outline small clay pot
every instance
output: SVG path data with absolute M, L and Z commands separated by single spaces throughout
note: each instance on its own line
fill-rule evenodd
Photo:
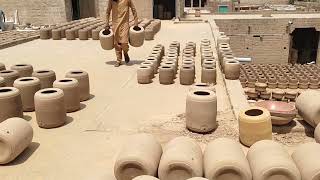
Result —
M 278 79 L 278 88 L 283 89 L 289 88 L 288 87 L 288 80 L 284 77 L 282 77 Z
M 149 134 L 134 134 L 136 135 L 131 135 L 128 139 L 126 143 L 124 143 L 116 159 L 114 167 L 114 174 L 117 180 L 131 180 L 136 177 L 144 175 L 156 176 L 158 167 L 162 153 L 162 148 L 153 135 Z
M 88 40 L 88 30 L 86 29 L 80 29 L 78 32 L 79 36 L 79 40 Z
M 149 62 L 153 64 L 153 69 L 154 67 L 153 71 L 156 72 L 158 71 L 159 62 L 157 58 L 155 57 L 151 57 L 149 56 L 146 60 L 146 62 Z
M 11 70 L 15 70 L 18 71 L 20 77 L 29 77 L 31 76 L 33 72 L 33 68 L 32 65 L 28 64 L 18 64 L 11 66 Z
M 234 80 L 239 79 L 240 73 L 240 65 L 239 61 L 233 60 L 229 60 L 225 62 L 224 68 L 225 78 L 230 80 Z
M 19 117 L 22 118 L 23 116 L 23 112 L 21 96 L 19 89 L 12 87 L 4 87 L 0 88 L 0 110 L 1 108 L 0 115 L 0 123 L 5 120 L 9 118 L 15 117 Z
M 192 66 L 186 65 L 182 65 L 181 69 L 180 70 L 180 84 L 185 85 L 192 85 L 194 83 L 195 77 L 195 71 L 194 66 L 190 65 Z
M 298 110 L 299 115 L 309 124 L 314 127 L 316 127 L 320 122 L 320 106 L 319 102 L 320 94 L 318 91 L 314 90 L 309 90 L 302 93 L 297 97 L 296 102 L 296 107 Z
M 297 89 L 299 84 L 298 79 L 294 77 L 290 77 L 292 78 L 289 78 L 289 86 L 288 84 L 289 89 Z
M 130 41 L 129 41 L 131 45 L 131 46 L 136 47 L 141 47 L 144 43 L 145 35 L 144 28 L 140 26 L 132 26 L 129 31 L 129 35 Z
M 99 34 L 100 43 L 101 47 L 105 50 L 112 50 L 114 47 L 114 34 L 112 30 L 107 31 L 104 29 L 100 31 Z
M 265 83 L 261 83 L 257 82 L 256 84 L 255 82 L 255 90 L 260 93 L 261 92 L 265 92 L 267 87 L 267 84 Z
M 296 90 L 287 90 L 285 93 L 285 98 L 289 100 L 289 101 L 293 101 L 294 102 L 297 97 L 298 93 L 298 91 Z
M 5 82 L 5 86 L 10 87 L 12 87 L 15 80 L 19 78 L 19 74 L 18 71 L 14 70 L 2 70 L 4 71 L 0 71 L 0 77 L 4 78 Z
M 189 91 L 194 91 L 199 90 L 199 91 L 203 90 L 207 90 L 211 91 L 216 92 L 215 87 L 213 85 L 206 83 L 198 83 L 194 84 L 194 85 L 190 87 Z
M 160 180 L 157 178 L 152 176 L 146 175 L 141 175 L 143 176 L 139 176 L 132 179 L 133 180 Z
M 166 61 L 164 61 L 159 65 L 164 66 L 169 66 L 173 68 L 174 70 L 174 76 L 176 74 L 178 69 L 177 65 L 177 61 L 173 60 L 173 61 L 164 60 Z
M 177 137 L 169 142 L 165 147 L 160 162 L 159 166 L 158 173 L 160 179 L 171 180 L 177 180 L 188 179 L 194 177 L 203 177 L 203 162 L 202 151 L 200 147 L 195 140 L 187 137 Z
M 300 77 L 299 80 L 299 88 L 302 89 L 308 89 L 309 85 L 309 81 L 306 77 L 302 76 L 304 77 Z
M 148 84 L 152 82 L 151 78 L 153 77 L 153 73 L 154 69 L 150 66 L 141 65 L 138 69 L 137 72 L 137 79 L 139 84 Z M 151 65 L 151 62 L 147 62 L 150 63 Z
M 51 29 L 47 28 L 43 28 L 45 29 L 40 29 L 40 39 L 45 40 L 50 39 L 51 38 L 51 34 L 50 33 Z
M 30 144 L 33 138 L 33 130 L 31 126 L 26 120 L 20 118 L 14 117 L 16 118 L 11 118 L 6 120 L 1 123 L 0 124 L 0 149 L 2 153 L 0 153 L 0 164 L 6 164 L 12 161 L 26 149 Z
M 151 62 L 143 62 L 139 65 L 144 66 L 150 66 L 150 67 L 152 70 L 153 71 L 150 76 L 151 79 L 155 77 L 154 75 L 157 73 L 157 69 L 154 68 L 155 65 Z
M 216 80 L 217 76 L 216 68 L 212 67 L 203 67 L 202 70 L 201 78 L 201 82 L 204 83 L 216 84 Z
M 66 78 L 76 78 L 74 79 L 78 80 L 80 92 L 80 102 L 88 100 L 90 97 L 90 86 L 89 77 L 88 73 L 82 70 L 72 70 L 66 74 Z
M 14 87 L 20 90 L 22 103 L 23 107 L 23 111 L 27 111 L 28 112 L 34 111 L 35 107 L 34 102 L 34 97 L 35 93 L 41 89 L 41 86 L 40 81 L 38 78 L 34 77 L 23 77 L 25 78 L 20 78 L 14 81 Z
M 75 34 L 75 30 L 73 29 L 67 29 L 66 32 L 66 39 L 69 40 L 75 40 L 76 39 Z
M 254 90 L 256 89 L 247 89 L 246 88 L 245 93 L 248 97 L 249 99 L 253 99 L 254 100 L 258 98 L 258 92 Z
M 248 83 L 247 84 L 249 88 L 255 88 L 256 78 L 254 75 L 249 75 L 248 78 Z
M 52 39 L 55 40 L 61 40 L 61 30 L 59 29 L 53 29 L 52 32 Z
M 277 100 L 282 101 L 283 98 L 285 94 L 285 91 L 284 90 L 276 89 L 274 90 L 272 90 L 272 98 L 276 99 Z
M 160 84 L 162 84 L 167 85 L 172 84 L 174 83 L 175 71 L 173 67 L 171 66 L 160 66 L 159 69 L 159 80 Z
M 263 92 L 260 92 L 260 98 L 261 98 L 265 100 L 270 100 L 271 98 L 271 94 L 273 93 L 269 90 L 267 90 Z
M 56 76 L 54 71 L 50 70 L 39 70 L 34 72 L 33 71 L 32 76 L 38 78 L 40 80 L 41 88 L 41 89 L 48 88 L 52 88 L 53 83 L 56 79 Z

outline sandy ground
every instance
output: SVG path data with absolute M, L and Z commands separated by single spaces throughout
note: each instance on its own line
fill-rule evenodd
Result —
M 214 40 L 213 35 L 218 33 L 214 22 L 191 24 L 174 24 L 169 21 L 163 21 L 161 30 L 156 36 L 155 40 L 146 42 L 142 48 L 131 48 L 130 54 L 133 61 L 129 66 L 113 67 L 115 56 L 113 51 L 103 51 L 98 41 L 69 41 L 37 40 L 9 48 L 0 51 L 0 62 L 5 63 L 8 67 L 16 63 L 29 63 L 33 65 L 35 70 L 42 69 L 51 69 L 55 71 L 58 79 L 64 77 L 65 73 L 72 69 L 82 69 L 87 71 L 90 76 L 92 99 L 82 103 L 82 110 L 68 115 L 68 125 L 55 129 L 41 129 L 37 125 L 34 113 L 25 113 L 27 119 L 34 128 L 34 137 L 32 145 L 14 161 L 8 165 L 0 167 L 0 180 L 44 180 L 69 179 L 88 180 L 103 179 L 114 180 L 113 173 L 113 165 L 117 152 L 128 135 L 140 132 L 152 133 L 163 145 L 171 139 L 182 135 L 194 138 L 204 147 L 206 143 L 218 137 L 228 137 L 238 140 L 237 118 L 234 114 L 243 106 L 247 105 L 243 98 L 243 90 L 238 88 L 239 81 L 226 82 L 227 87 L 219 69 L 216 89 L 218 98 L 218 129 L 212 133 L 204 135 L 192 133 L 186 130 L 184 114 L 186 97 L 189 87 L 180 85 L 178 78 L 174 85 L 160 85 L 157 76 L 152 84 L 140 85 L 136 83 L 136 68 L 151 51 L 152 47 L 159 43 L 168 47 L 170 42 L 176 40 L 180 42 L 183 48 L 187 41 L 194 41 L 199 45 L 201 38 L 209 38 Z M 199 83 L 200 73 L 200 66 L 198 57 L 197 62 L 197 80 Z

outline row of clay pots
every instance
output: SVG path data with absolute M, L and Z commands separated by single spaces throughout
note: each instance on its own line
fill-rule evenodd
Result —
M 182 55 L 182 67 L 181 65 L 179 76 L 180 74 L 180 84 L 185 85 L 190 85 L 194 84 L 195 78 L 195 63 L 196 47 L 196 43 L 192 42 L 188 42 L 183 50 Z
M 143 26 L 145 29 L 145 40 L 153 40 L 155 35 L 155 34 L 159 32 L 161 27 L 161 21 L 159 20 L 152 20 L 149 25 L 145 26 Z M 142 25 L 143 21 L 142 23 L 139 24 Z
M 167 54 L 164 58 L 160 65 L 159 70 L 159 80 L 160 84 L 168 85 L 174 83 L 174 80 L 178 71 L 178 59 L 180 52 L 180 43 L 175 41 L 169 45 L 169 49 L 167 50 Z
M 220 43 L 219 45 L 218 43 L 218 48 L 219 54 L 218 52 L 219 57 L 219 61 L 221 66 L 222 71 L 225 75 L 225 78 L 229 80 L 234 80 L 239 79 L 240 73 L 240 69 L 241 67 L 240 62 L 235 59 L 232 51 L 229 44 L 227 43 Z
M 217 76 L 216 67 L 216 57 L 213 52 L 211 45 L 211 41 L 208 39 L 202 39 L 201 41 L 201 45 L 200 49 L 201 53 L 201 67 L 202 65 L 201 82 L 203 83 L 207 83 L 215 85 L 216 83 Z
M 5 31 L 0 34 L 0 49 L 6 48 L 11 46 L 19 44 L 30 41 L 31 40 L 36 39 L 39 37 L 39 33 L 36 31 Z
M 298 96 L 299 94 L 299 92 L 295 90 L 288 90 L 286 91 L 279 89 L 270 90 L 268 89 L 264 91 L 260 91 L 256 89 L 258 88 L 249 88 L 251 89 L 246 89 L 245 92 L 249 99 L 257 100 L 258 99 L 268 100 L 272 99 L 280 101 L 284 101 L 283 100 L 294 102 Z M 259 88 L 261 88 L 260 86 Z

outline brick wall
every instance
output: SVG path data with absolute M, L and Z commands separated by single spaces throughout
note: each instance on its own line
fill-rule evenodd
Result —
M 252 4 L 259 5 L 267 3 L 268 4 L 288 4 L 288 0 L 240 0 L 240 3 L 243 5 L 248 4 Z

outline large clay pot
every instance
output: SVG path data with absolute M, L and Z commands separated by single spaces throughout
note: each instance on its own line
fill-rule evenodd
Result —
M 263 140 L 254 144 L 249 150 L 247 154 L 247 158 L 251 167 L 252 172 L 253 176 L 253 179 L 258 180 L 301 180 L 301 176 L 299 171 L 293 160 L 288 153 L 284 147 L 280 144 L 276 142 L 269 140 Z
M 41 89 L 48 88 L 52 88 L 53 83 L 56 79 L 56 75 L 54 71 L 50 70 L 39 70 L 34 72 L 33 71 L 32 76 L 38 78 L 40 81 L 41 85 Z
M 239 61 L 233 60 L 229 60 L 225 62 L 224 68 L 225 78 L 230 80 L 234 80 L 239 79 L 240 73 L 240 65 Z
M 214 84 L 216 84 L 216 80 L 217 76 L 216 68 L 212 67 L 204 67 L 202 68 L 201 81 L 203 83 L 208 83 L 216 85 Z
M 0 77 L 0 87 L 5 87 L 5 79 L 2 77 Z
M 319 92 L 315 90 L 309 90 L 302 93 L 297 97 L 296 102 L 296 107 L 300 116 L 309 124 L 314 127 L 316 127 L 320 122 L 320 102 L 319 104 L 320 96 L 320 92 Z
M 12 161 L 26 149 L 30 144 L 32 140 L 33 136 L 33 130 L 30 124 L 25 120 L 24 119 L 15 117 L 16 118 L 11 118 L 4 121 L 4 122 L 0 123 L 0 152 L 1 150 L 0 157 L 0 164 L 6 164 Z
M 23 113 L 21 96 L 20 92 L 17 88 L 11 87 L 3 87 L 1 88 L 0 89 L 0 110 L 1 108 L 0 115 L 0 123 L 5 120 L 9 118 L 16 117 L 23 117 Z
M 130 43 L 131 46 L 136 47 L 141 47 L 144 43 L 145 35 L 144 28 L 140 26 L 132 26 L 129 31 Z
M 153 135 L 149 134 L 137 134 L 131 136 L 121 149 L 116 159 L 114 167 L 114 173 L 117 180 L 131 180 L 136 177 L 144 175 L 156 176 L 158 167 L 162 153 L 162 148 Z
M 222 180 L 226 179 L 233 180 L 233 179 L 238 180 L 251 180 L 252 176 L 249 164 L 242 149 L 241 145 L 233 140 L 225 138 L 219 138 L 210 142 L 207 146 L 204 153 L 204 167 L 205 177 L 211 180 Z
M 194 66 L 184 65 L 183 65 L 180 70 L 180 84 L 185 85 L 192 85 L 194 83 L 195 77 L 195 71 Z
M 152 176 L 146 175 L 141 175 L 143 176 L 139 176 L 132 179 L 133 180 L 160 180 L 157 178 Z
M 104 29 L 99 32 L 99 36 L 101 47 L 105 50 L 112 50 L 114 47 L 114 34 L 112 30 L 106 30 Z
M 15 70 L 2 70 L 4 71 L 0 71 L 0 77 L 4 78 L 5 82 L 5 85 L 8 87 L 12 87 L 15 80 L 19 78 L 19 72 Z
M 174 82 L 175 72 L 173 71 L 175 71 L 173 67 L 171 66 L 162 66 L 160 67 L 159 68 L 159 80 L 160 84 L 169 85 L 169 84 L 173 84 Z
M 73 78 L 65 78 L 63 79 L 57 80 L 53 83 L 53 87 L 56 88 L 63 90 L 64 94 L 64 100 L 66 112 L 69 112 L 67 113 L 78 111 L 80 108 L 80 93 L 79 84 L 77 80 Z
M 250 107 L 243 110 L 239 113 L 239 128 L 240 140 L 244 145 L 249 146 L 250 146 L 256 142 L 262 140 L 271 140 L 272 138 L 272 128 L 271 117 L 270 112 L 266 109 L 259 107 Z
M 43 89 L 37 92 L 34 97 L 35 101 L 35 109 L 37 122 L 39 127 L 44 128 L 48 128 L 46 129 L 60 127 L 66 123 L 66 112 L 64 100 L 64 94 L 62 90 L 61 89 L 53 88 L 46 88 L 48 89 Z
M 150 66 L 141 65 L 138 69 L 137 72 L 137 80 L 139 84 L 148 84 L 152 82 L 151 77 L 152 79 L 153 75 L 154 69 Z
M 88 100 L 90 97 L 90 87 L 89 76 L 87 72 L 80 70 L 73 70 L 69 72 L 66 75 L 67 78 L 74 78 L 78 80 L 80 92 L 80 102 Z
M 23 77 L 25 78 L 20 78 L 14 81 L 14 87 L 20 90 L 23 108 L 23 111 L 28 111 L 26 112 L 34 111 L 35 107 L 34 102 L 34 97 L 35 93 L 41 89 L 41 86 L 40 81 L 38 78 L 34 77 Z
M 203 162 L 202 151 L 200 147 L 195 140 L 187 137 L 177 137 L 169 142 L 165 147 L 163 154 L 160 161 L 158 172 L 159 178 L 165 180 L 185 180 L 189 178 L 196 177 L 203 177 Z
M 196 90 L 194 91 L 189 91 L 187 96 L 186 105 L 186 126 L 189 130 L 200 133 L 207 133 L 212 131 L 217 128 L 217 121 L 216 123 L 217 115 L 217 99 L 216 95 L 213 91 L 205 90 Z
M 198 91 L 205 90 L 209 90 L 215 92 L 216 92 L 215 87 L 213 85 L 206 83 L 197 83 L 193 85 L 189 88 L 189 91 L 193 91 L 200 90 Z
M 11 66 L 11 70 L 15 70 L 19 72 L 20 77 L 29 77 L 31 76 L 33 72 L 33 68 L 32 65 L 28 64 L 18 64 Z

